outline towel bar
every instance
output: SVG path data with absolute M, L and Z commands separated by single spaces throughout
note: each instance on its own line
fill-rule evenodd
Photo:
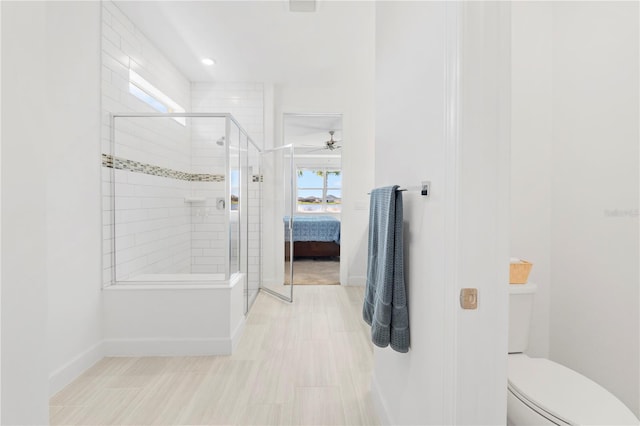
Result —
M 405 188 L 403 189 L 398 189 L 395 191 L 400 192 L 405 192 L 409 190 Z M 367 195 L 369 195 L 372 193 L 368 192 Z
M 397 191 L 401 192 L 412 191 L 420 191 L 422 196 L 429 196 L 430 194 L 430 182 L 428 181 L 424 181 L 421 186 L 417 187 L 400 188 L 395 191 Z M 368 195 L 372 194 L 370 192 L 366 194 Z

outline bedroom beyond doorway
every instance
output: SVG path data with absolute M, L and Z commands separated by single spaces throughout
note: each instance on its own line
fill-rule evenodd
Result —
M 313 114 L 293 114 L 284 114 L 283 129 L 283 145 L 293 145 L 295 153 L 294 169 L 293 232 L 286 229 L 285 244 L 285 271 L 289 270 L 291 252 L 293 256 L 293 285 L 333 285 L 340 284 L 340 246 L 342 199 L 342 171 L 341 150 L 343 142 L 342 137 L 342 115 L 321 113 Z M 291 278 L 287 278 L 285 284 L 289 284 Z

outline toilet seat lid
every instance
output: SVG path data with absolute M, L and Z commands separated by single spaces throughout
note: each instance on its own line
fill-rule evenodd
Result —
M 525 355 L 509 355 L 508 372 L 509 386 L 531 404 L 567 423 L 581 425 L 639 425 L 640 421 L 621 401 L 601 386 L 584 376 L 566 367 L 543 358 L 530 358 Z

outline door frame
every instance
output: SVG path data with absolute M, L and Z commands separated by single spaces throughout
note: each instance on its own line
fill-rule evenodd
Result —
M 328 117 L 339 118 L 340 122 L 340 130 L 344 139 L 344 113 L 340 112 L 287 112 L 288 108 L 282 111 L 281 124 L 281 144 L 294 145 L 295 152 L 295 142 L 287 142 L 286 119 L 293 117 Z M 347 271 L 348 266 L 348 262 L 345 261 L 347 254 L 344 248 L 344 233 L 342 232 L 344 214 L 342 210 L 339 215 L 340 217 L 341 244 L 339 265 L 340 269 L 339 279 L 340 285 L 345 285 L 343 278 L 342 270 Z M 342 205 L 344 208 L 344 190 L 345 178 L 342 148 L 339 153 L 340 159 L 340 167 L 342 178 Z M 293 179 L 293 184 L 294 196 L 297 200 L 297 179 Z M 297 169 L 295 158 L 301 158 L 294 155 L 294 174 Z M 293 213 L 295 214 L 297 210 L 296 202 L 293 202 Z M 290 259 L 294 258 L 291 251 Z M 292 260 L 291 264 L 296 263 Z M 345 278 L 348 275 L 344 274 Z M 293 277 L 290 281 L 293 282 Z

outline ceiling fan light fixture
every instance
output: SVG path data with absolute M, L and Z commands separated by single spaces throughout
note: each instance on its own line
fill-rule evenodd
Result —
M 321 151 L 334 151 L 334 150 L 342 148 L 342 145 L 338 145 L 338 143 L 342 142 L 342 140 L 336 140 L 333 138 L 335 133 L 334 129 L 327 132 L 331 135 L 329 140 L 325 140 L 323 146 L 317 148 L 310 151 L 308 152 L 311 153 Z
M 331 150 L 333 150 L 341 147 L 340 145 L 336 145 L 337 141 L 338 143 L 339 141 L 333 139 L 335 132 L 334 130 L 330 130 L 329 132 L 330 136 L 330 140 L 326 141 L 325 143 L 326 147 L 324 148 Z

